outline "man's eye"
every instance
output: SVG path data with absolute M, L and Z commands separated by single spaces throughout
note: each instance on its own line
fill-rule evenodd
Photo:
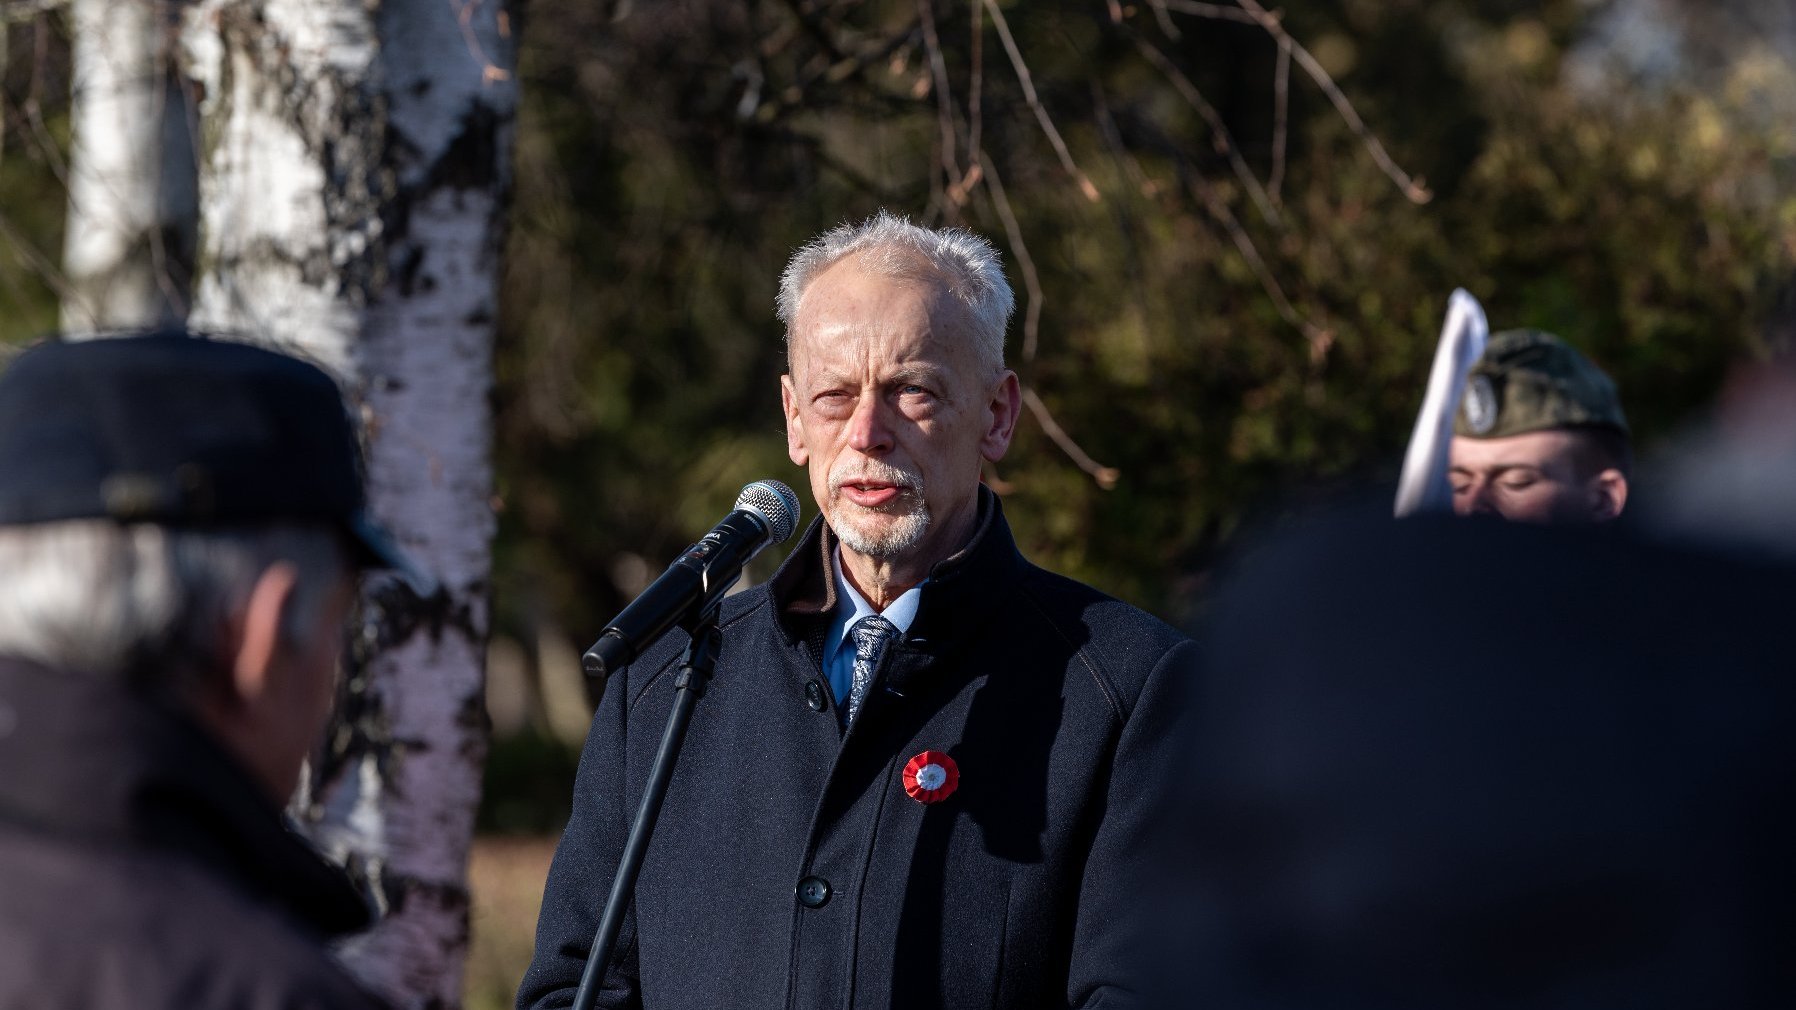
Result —
M 927 395 L 927 390 L 923 387 L 913 384 L 908 384 L 900 387 L 900 393 L 907 396 L 914 395 Z
M 1501 482 L 1503 488 L 1512 491 L 1519 491 L 1524 490 L 1532 486 L 1537 482 L 1535 478 L 1529 477 L 1514 477 L 1512 478 L 1507 478 Z

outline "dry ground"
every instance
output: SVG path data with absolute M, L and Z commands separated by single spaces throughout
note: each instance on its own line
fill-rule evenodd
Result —
M 540 904 L 543 885 L 555 845 L 556 838 L 483 837 L 475 839 L 470 864 L 470 879 L 472 892 L 471 947 L 465 975 L 465 1010 L 504 1010 L 511 1007 L 517 984 L 531 957 L 535 921 Z

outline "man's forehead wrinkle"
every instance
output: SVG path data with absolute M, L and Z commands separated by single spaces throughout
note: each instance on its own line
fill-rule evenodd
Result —
M 864 369 L 871 363 L 886 368 L 944 368 L 959 345 L 957 340 L 926 320 L 899 318 L 837 318 L 829 320 L 806 320 L 793 344 L 794 359 L 810 359 L 815 367 L 827 367 L 832 364 L 847 364 Z
M 806 380 L 815 383 L 861 382 L 870 379 L 881 382 L 920 378 L 941 378 L 954 370 L 939 354 L 929 354 L 930 348 L 941 349 L 946 345 L 933 338 L 916 341 L 915 345 L 899 349 L 896 354 L 887 354 L 866 341 L 825 342 L 805 355 Z

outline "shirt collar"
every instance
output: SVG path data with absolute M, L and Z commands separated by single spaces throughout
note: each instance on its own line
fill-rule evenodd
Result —
M 982 616 L 1005 597 L 991 588 L 1005 585 L 1022 576 L 1029 565 L 1018 552 L 997 498 L 986 486 L 979 486 L 979 513 L 976 532 L 962 550 L 931 568 L 923 593 L 930 606 L 921 605 L 906 635 L 906 643 L 928 640 L 936 652 L 982 626 Z M 778 624 L 788 645 L 814 634 L 825 634 L 833 623 L 839 597 L 834 562 L 836 539 L 821 515 L 814 517 L 802 539 L 769 582 L 768 589 L 779 615 Z M 827 637 L 818 642 L 827 650 Z
M 928 578 L 903 593 L 883 611 L 876 610 L 846 578 L 839 547 L 831 555 L 831 565 L 836 591 L 835 607 L 832 612 L 830 632 L 825 640 L 830 653 L 834 652 L 853 625 L 863 617 L 877 614 L 889 621 L 903 634 L 907 632 L 918 612 L 923 586 L 929 582 Z

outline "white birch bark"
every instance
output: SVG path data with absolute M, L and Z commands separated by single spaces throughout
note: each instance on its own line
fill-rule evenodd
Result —
M 196 208 L 194 147 L 190 126 L 191 107 L 171 57 L 178 0 L 69 0 L 72 34 L 71 149 L 64 268 L 68 281 L 61 307 L 62 330 L 77 335 L 108 329 L 179 323 L 187 312 L 192 267 Z
M 465 870 L 486 744 L 482 666 L 489 623 L 488 586 L 492 516 L 488 393 L 514 101 L 504 0 L 204 0 L 190 12 L 184 38 L 206 95 L 202 108 L 201 257 L 193 322 L 304 352 L 341 375 L 364 413 L 372 510 L 444 584 L 444 594 L 420 602 L 390 579 L 369 585 L 342 711 L 297 808 L 323 847 L 365 878 L 387 913 L 379 925 L 344 948 L 345 959 L 363 980 L 403 1008 L 459 1006 L 469 907 Z

